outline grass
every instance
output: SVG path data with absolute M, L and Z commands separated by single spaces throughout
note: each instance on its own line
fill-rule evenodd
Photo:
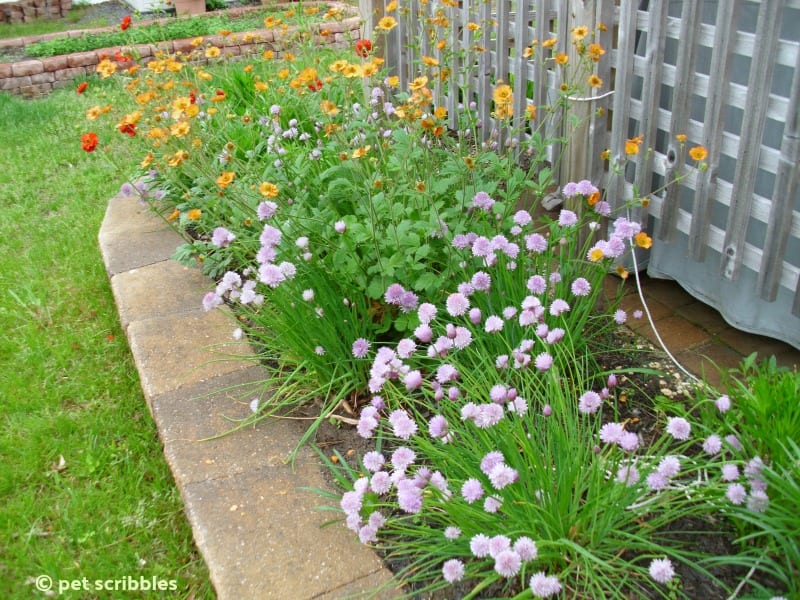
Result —
M 0 39 L 21 37 L 63 32 L 75 28 L 77 22 L 83 18 L 90 10 L 90 5 L 77 5 L 72 7 L 63 19 L 56 19 L 40 18 L 23 23 L 8 23 L 0 25 Z M 103 19 L 97 19 L 96 21 L 83 25 L 87 28 L 101 27 L 111 25 Z
M 126 576 L 177 580 L 179 591 L 169 597 L 213 598 L 206 568 L 195 547 L 153 423 L 141 392 L 137 374 L 120 323 L 95 239 L 108 201 L 122 183 L 116 171 L 98 155 L 85 155 L 78 137 L 88 129 L 84 116 L 90 101 L 69 88 L 32 102 L 0 94 L 0 162 L 0 229 L 4 250 L 0 255 L 0 428 L 0 598 L 36 598 L 32 580 L 42 574 L 58 579 L 115 579 Z M 96 132 L 119 153 L 124 152 L 119 133 L 97 126 Z M 108 102 L 116 101 L 109 84 Z

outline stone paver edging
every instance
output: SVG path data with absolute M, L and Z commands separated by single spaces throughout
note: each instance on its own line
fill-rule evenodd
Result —
M 301 449 L 293 466 L 285 461 L 303 433 L 302 425 L 292 421 L 272 419 L 212 441 L 201 441 L 231 428 L 227 417 L 240 418 L 250 412 L 245 396 L 265 375 L 245 346 L 231 340 L 232 322 L 222 311 L 203 312 L 200 299 L 214 284 L 195 269 L 185 268 L 169 258 L 182 239 L 136 198 L 119 195 L 111 199 L 99 235 L 99 243 L 126 335 L 138 370 L 147 404 L 158 428 L 165 455 L 183 499 L 197 545 L 209 568 L 212 583 L 220 599 L 331 599 L 372 596 L 371 591 L 390 582 L 391 575 L 371 549 L 357 543 L 351 532 L 340 526 L 321 527 L 332 515 L 315 509 L 325 501 L 303 488 L 327 488 L 318 457 L 308 448 Z M 377 597 L 390 598 L 398 594 L 389 587 Z

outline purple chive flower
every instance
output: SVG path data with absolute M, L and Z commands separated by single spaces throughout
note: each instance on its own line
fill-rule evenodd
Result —
M 223 303 L 223 298 L 214 292 L 209 292 L 203 297 L 202 304 L 205 311 L 209 311 L 219 306 Z
M 405 292 L 405 289 L 398 283 L 394 283 L 389 286 L 384 294 L 384 298 L 387 303 L 396 305 L 400 303 L 402 296 Z
M 577 193 L 584 196 L 588 196 L 599 191 L 589 180 L 583 180 L 579 181 L 576 185 L 576 189 Z
M 727 463 L 722 466 L 722 479 L 725 481 L 734 481 L 738 479 L 740 475 L 738 466 L 731 463 Z
M 417 430 L 417 424 L 408 415 L 403 409 L 397 409 L 390 414 L 389 419 L 390 424 L 393 426 L 393 432 L 395 436 L 405 440 L 408 440 Z
M 742 449 L 741 444 L 736 436 L 731 434 L 725 437 L 725 442 L 737 451 L 741 451 Z
M 717 454 L 721 451 L 722 445 L 722 441 L 720 437 L 716 435 L 711 435 L 703 442 L 703 450 L 708 454 L 713 456 Z
M 608 444 L 614 444 L 618 443 L 625 431 L 622 424 L 614 422 L 610 422 L 603 425 L 600 430 L 599 436 L 601 441 Z
M 721 395 L 715 402 L 715 404 L 720 413 L 724 413 L 728 411 L 731 407 L 731 403 L 730 399 L 728 395 Z
M 398 507 L 405 512 L 411 514 L 416 514 L 422 509 L 423 495 L 422 497 L 423 490 L 415 484 L 414 480 L 406 479 L 402 479 L 397 482 L 397 499 Z
M 418 305 L 418 296 L 414 293 L 410 291 L 404 291 L 400 298 L 399 303 L 400 308 L 403 313 L 408 313 L 416 309 Z
M 579 398 L 578 405 L 579 411 L 584 414 L 595 414 L 602 404 L 602 398 L 597 392 L 591 391 L 587 391 Z
M 213 232 L 211 239 L 211 243 L 216 246 L 222 248 L 228 247 L 232 241 L 237 237 L 225 228 L 223 227 L 216 227 Z
M 503 454 L 498 451 L 490 451 L 481 459 L 480 468 L 483 473 L 488 476 L 494 467 L 505 462 Z
M 681 417 L 669 417 L 666 430 L 674 439 L 682 441 L 686 440 L 689 438 L 691 431 L 691 426 L 688 421 Z
M 461 536 L 462 531 L 458 527 L 452 526 L 447 526 L 444 531 L 444 537 L 449 540 L 454 540 Z
M 495 557 L 495 571 L 502 576 L 507 578 L 514 577 L 519 571 L 521 567 L 522 561 L 519 555 L 514 550 L 504 550 Z
M 418 317 L 421 324 L 429 324 L 435 317 L 438 311 L 435 305 L 428 303 L 422 303 L 419 307 L 417 311 Z
M 484 330 L 488 333 L 496 333 L 502 330 L 504 322 L 500 317 L 494 315 L 487 317 L 484 326 Z
M 448 423 L 445 417 L 441 415 L 434 415 L 429 422 L 429 433 L 431 437 L 440 439 L 447 436 L 449 429 Z
M 628 486 L 635 485 L 639 480 L 640 476 L 638 471 L 634 465 L 626 465 L 621 467 L 617 470 L 616 477 L 616 481 L 620 483 L 624 483 Z
M 372 477 L 370 481 L 370 489 L 377 494 L 382 495 L 388 493 L 392 486 L 392 477 L 385 471 L 377 471 Z
M 453 365 L 448 364 L 444 364 L 438 367 L 435 378 L 439 383 L 444 384 L 455 380 L 459 378 L 459 374 L 457 370 Z
M 403 358 L 408 358 L 412 355 L 416 348 L 416 344 L 413 340 L 408 338 L 404 338 L 398 342 L 396 349 L 398 357 Z
M 666 558 L 662 559 L 655 559 L 650 563 L 649 570 L 650 575 L 657 583 L 666 584 L 676 575 L 674 569 L 670 560 Z
M 579 277 L 573 281 L 571 287 L 571 291 L 574 295 L 579 296 L 586 296 L 590 293 L 591 289 L 590 283 L 583 277 Z
M 538 233 L 534 233 L 525 237 L 526 250 L 536 253 L 542 253 L 546 250 L 548 246 L 547 239 Z
M 493 468 L 489 474 L 489 478 L 492 485 L 496 490 L 501 490 L 505 487 L 517 481 L 518 477 L 518 472 L 514 469 L 504 464 L 498 464 Z
M 747 495 L 746 491 L 743 485 L 736 483 L 734 483 L 729 485 L 726 492 L 726 496 L 730 502 L 736 505 L 740 505 L 744 503 Z
M 474 206 L 486 211 L 490 211 L 495 202 L 486 192 L 480 191 L 473 197 L 472 202 Z
M 551 303 L 549 311 L 552 316 L 557 317 L 566 312 L 570 310 L 570 306 L 564 299 L 557 298 Z
M 467 503 L 471 504 L 483 497 L 484 491 L 481 482 L 473 478 L 469 478 L 463 484 L 461 490 L 461 494 Z
M 472 334 L 470 330 L 464 327 L 456 327 L 455 333 L 455 337 L 453 339 L 453 345 L 459 349 L 463 349 L 470 345 L 472 341 Z
M 537 546 L 533 540 L 526 536 L 522 536 L 515 541 L 513 545 L 513 549 L 520 557 L 523 562 L 527 562 L 535 560 L 537 558 L 538 552 Z
M 483 558 L 490 555 L 490 543 L 491 541 L 489 537 L 483 534 L 477 534 L 470 539 L 470 550 L 474 557 L 479 558 Z
M 272 217 L 276 214 L 277 210 L 277 204 L 271 201 L 261 201 L 257 208 L 257 216 L 259 220 L 263 221 L 268 219 Z
M 421 372 L 418 370 L 413 370 L 408 372 L 403 379 L 403 383 L 405 384 L 407 390 L 409 391 L 420 388 L 423 382 L 423 378 Z
M 433 332 L 430 326 L 426 324 L 420 324 L 414 331 L 414 336 L 421 342 L 426 343 L 430 342 L 433 336 Z
M 395 470 L 402 472 L 406 470 L 413 462 L 417 455 L 410 449 L 405 447 L 398 447 L 392 454 L 391 459 L 391 463 Z
M 639 437 L 637 433 L 631 432 L 625 432 L 623 433 L 618 442 L 619 447 L 625 451 L 630 452 L 634 451 L 639 445 Z
M 534 360 L 534 364 L 537 369 L 541 371 L 545 371 L 551 368 L 554 361 L 553 357 L 546 352 L 543 352 L 536 356 Z
M 760 513 L 764 513 L 768 506 L 769 500 L 767 495 L 764 491 L 753 489 L 747 499 L 747 508 L 751 511 Z
M 352 353 L 354 357 L 359 359 L 364 358 L 367 354 L 369 350 L 370 346 L 370 342 L 363 338 L 359 338 L 353 342 L 352 347 Z
M 563 208 L 560 212 L 558 222 L 559 226 L 564 227 L 568 227 L 574 225 L 578 222 L 578 218 L 575 212 Z
M 376 451 L 370 451 L 364 455 L 363 460 L 364 467 L 368 470 L 372 472 L 376 472 L 380 470 L 385 463 L 385 459 L 382 454 Z
M 613 319 L 616 324 L 620 325 L 624 324 L 627 320 L 627 313 L 622 309 L 617 309 L 614 314 Z
M 485 292 L 489 290 L 491 285 L 491 277 L 486 273 L 482 271 L 477 271 L 472 277 L 470 282 L 474 289 L 478 291 L 483 291 Z
M 264 264 L 259 267 L 259 280 L 268 286 L 274 288 L 278 287 L 286 278 L 279 266 L 272 264 Z
M 484 501 L 484 511 L 488 513 L 493 514 L 498 512 L 502 506 L 502 499 L 495 496 L 489 496 Z
M 485 429 L 495 426 L 502 420 L 504 414 L 502 406 L 494 403 L 480 405 L 478 413 L 474 420 L 475 424 L 480 428 Z
M 534 275 L 528 279 L 526 287 L 531 293 L 536 294 L 541 294 L 545 292 L 547 287 L 547 282 L 545 278 L 540 275 Z
M 448 313 L 452 316 L 460 316 L 466 313 L 470 306 L 469 299 L 462 294 L 457 292 L 449 295 L 446 301 L 446 308 Z
M 511 541 L 506 535 L 496 535 L 489 539 L 489 557 L 495 558 L 502 552 L 511 549 Z
M 282 237 L 282 234 L 280 230 L 270 225 L 265 225 L 261 234 L 260 233 L 259 241 L 262 246 L 274 247 L 279 245 Z
M 345 222 L 341 220 L 334 222 L 334 228 L 335 232 L 341 234 L 345 233 L 347 227 Z
M 533 595 L 538 598 L 546 598 L 560 593 L 562 588 L 560 582 L 556 576 L 548 576 L 543 572 L 541 571 L 534 574 L 531 578 L 529 584 Z
M 515 213 L 513 217 L 513 222 L 520 227 L 524 227 L 532 222 L 532 218 L 529 212 L 524 210 L 520 210 Z
M 508 390 L 505 385 L 499 384 L 495 384 L 491 389 L 489 393 L 490 398 L 493 402 L 501 404 L 505 403 L 508 398 Z
M 664 475 L 656 470 L 649 474 L 646 480 L 647 485 L 651 490 L 655 491 L 659 491 L 665 488 L 668 484 L 668 478 Z
M 675 476 L 679 473 L 681 467 L 679 459 L 674 456 L 667 456 L 662 459 L 657 467 L 657 471 L 664 476 L 668 478 L 671 478 Z

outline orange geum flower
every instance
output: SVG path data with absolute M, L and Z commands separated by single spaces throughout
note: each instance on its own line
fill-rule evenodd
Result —
M 600 77 L 595 74 L 589 75 L 588 82 L 590 86 L 590 87 L 597 88 L 601 87 L 603 83 L 603 81 Z
M 534 48 L 531 46 L 526 46 L 523 51 L 523 58 L 529 58 L 533 57 L 534 53 Z
M 569 60 L 569 58 L 567 54 L 563 53 L 558 53 L 555 57 L 555 61 L 557 64 L 562 65 L 566 64 Z
M 641 135 L 636 137 L 628 139 L 625 143 L 625 151 L 626 155 L 635 155 L 639 153 L 640 146 L 643 140 L 644 135 Z
M 444 50 L 447 46 L 447 41 L 443 39 L 441 39 L 435 44 L 436 49 L 440 50 Z
M 394 12 L 397 8 L 398 5 L 397 0 L 393 0 L 387 4 L 385 8 L 385 12 L 390 13 L 390 12 Z
M 480 31 L 481 27 L 479 24 L 472 22 L 468 22 L 467 26 L 467 30 L 475 32 L 476 31 Z
M 93 152 L 96 148 L 99 142 L 97 134 L 93 132 L 89 132 L 82 135 L 81 140 L 82 149 L 87 152 Z
M 436 58 L 428 56 L 423 56 L 422 55 L 421 60 L 425 65 L 429 66 L 434 67 L 439 65 L 439 61 Z
M 434 112 L 434 116 L 439 119 L 444 119 L 447 115 L 447 108 L 442 106 L 440 106 L 436 108 Z
M 383 31 L 389 31 L 398 25 L 396 19 L 390 16 L 385 16 L 379 20 L 376 26 L 379 29 Z
M 187 213 L 186 217 L 190 220 L 198 220 L 201 218 L 202 214 L 202 210 L 198 209 L 190 209 Z
M 601 56 L 605 55 L 605 51 L 601 44 L 593 43 L 588 46 L 588 53 L 594 62 L 598 62 Z
M 399 76 L 394 75 L 386 78 L 385 82 L 388 87 L 390 87 L 394 88 L 399 86 L 400 81 Z
M 161 139 L 165 139 L 169 136 L 167 132 L 164 128 L 158 127 L 154 127 L 149 130 L 146 136 L 147 139 L 154 139 L 158 140 Z
M 699 162 L 704 160 L 708 154 L 707 150 L 702 146 L 695 146 L 689 150 L 689 156 L 694 160 Z
M 221 53 L 221 49 L 215 46 L 209 46 L 205 51 L 205 57 L 210 59 L 218 57 Z
M 320 107 L 322 111 L 326 114 L 330 116 L 334 116 L 338 114 L 339 110 L 335 103 L 328 100 L 321 100 Z
M 555 38 L 549 38 L 549 39 L 542 42 L 542 47 L 545 48 L 550 48 L 556 45 L 559 39 Z
M 640 232 L 635 235 L 634 239 L 637 245 L 638 246 L 645 249 L 648 249 L 652 247 L 652 238 L 648 234 L 644 232 Z
M 180 211 L 178 209 L 174 209 L 172 213 L 167 217 L 167 221 L 173 221 L 177 219 L 180 215 Z
M 687 140 L 687 135 L 685 134 L 677 134 L 676 136 L 676 140 L 680 143 L 682 144 L 683 143 Z
M 152 152 L 148 152 L 142 160 L 140 164 L 140 168 L 144 169 L 148 168 L 152 163 L 154 157 L 153 156 Z
M 102 78 L 106 78 L 112 75 L 116 72 L 117 68 L 116 63 L 108 59 L 104 59 L 96 66 L 96 71 L 100 74 Z
M 372 146 L 368 145 L 367 146 L 360 148 L 355 149 L 352 154 L 352 158 L 355 159 L 362 158 L 368 154 Z
M 270 182 L 262 182 L 259 186 L 259 191 L 262 196 L 269 198 L 274 198 L 278 196 L 279 192 L 279 188 L 274 184 Z
M 227 188 L 234 180 L 235 176 L 235 172 L 227 171 L 229 172 L 224 172 L 219 176 L 218 176 L 216 180 L 216 184 L 221 188 Z
M 527 105 L 525 110 L 526 118 L 529 120 L 535 120 L 537 115 L 537 107 L 534 105 L 530 104 L 528 105 Z
M 262 81 L 256 81 L 254 85 L 255 89 L 260 92 L 266 91 L 269 87 L 267 83 Z
M 167 164 L 172 167 L 177 167 L 189 158 L 189 154 L 184 150 L 180 150 L 175 152 L 172 156 L 167 159 Z
M 195 37 L 190 43 L 192 47 L 198 47 L 203 44 L 204 39 L 203 37 Z

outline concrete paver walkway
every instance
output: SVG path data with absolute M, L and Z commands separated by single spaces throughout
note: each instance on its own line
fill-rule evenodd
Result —
M 136 198 L 119 195 L 111 200 L 98 238 L 119 312 L 140 376 L 145 397 L 158 429 L 168 462 L 182 496 L 197 545 L 209 568 L 212 583 L 220 599 L 327 599 L 365 596 L 376 588 L 390 583 L 391 575 L 376 555 L 343 527 L 321 527 L 333 514 L 315 509 L 328 502 L 307 488 L 327 488 L 319 458 L 308 448 L 302 448 L 292 466 L 286 462 L 304 432 L 303 426 L 293 421 L 270 419 L 218 439 L 202 441 L 231 429 L 231 420 L 249 415 L 249 402 L 265 374 L 245 345 L 232 341 L 233 321 L 222 311 L 203 312 L 200 300 L 213 284 L 197 270 L 186 268 L 169 259 L 182 239 Z M 377 598 L 397 596 L 390 587 Z

